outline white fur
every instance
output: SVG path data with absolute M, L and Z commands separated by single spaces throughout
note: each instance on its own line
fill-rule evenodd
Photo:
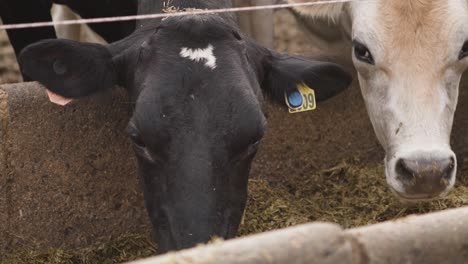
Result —
M 450 137 L 455 109 L 457 104 L 460 77 L 468 65 L 468 59 L 458 60 L 460 49 L 468 37 L 468 9 L 467 0 L 440 1 L 440 13 L 433 17 L 428 23 L 436 23 L 436 28 L 421 28 L 421 30 L 434 30 L 420 33 L 427 37 L 416 47 L 410 45 L 417 41 L 406 28 L 390 31 L 397 25 L 405 26 L 399 18 L 382 23 L 382 15 L 386 10 L 382 10 L 384 1 L 401 1 L 405 0 L 374 0 L 372 1 L 358 1 L 345 4 L 335 4 L 302 8 L 296 8 L 300 13 L 316 17 L 338 18 L 344 11 L 351 18 L 352 38 L 366 45 L 374 57 L 375 65 L 369 65 L 354 58 L 355 63 L 362 92 L 371 121 L 378 139 L 386 151 L 385 166 L 387 181 L 392 190 L 400 194 L 406 194 L 395 168 L 399 159 L 435 159 L 456 158 L 450 146 Z M 449 180 L 446 192 L 455 184 L 456 163 L 453 174 Z M 309 0 L 288 0 L 288 2 L 304 2 Z M 400 33 L 405 33 L 406 39 L 402 39 Z M 389 41 L 393 41 L 395 46 L 388 45 Z M 444 48 L 434 47 L 440 44 Z
M 396 193 L 405 194 L 405 189 L 400 181 L 395 168 L 399 159 L 442 159 L 450 157 L 457 159 L 450 146 L 450 137 L 455 109 L 457 104 L 459 84 L 462 68 L 466 68 L 466 62 L 459 62 L 457 57 L 461 46 L 468 36 L 467 27 L 461 22 L 467 20 L 468 13 L 461 1 L 452 1 L 449 5 L 450 16 L 448 13 L 445 21 L 452 31 L 445 38 L 444 47 L 447 53 L 446 57 L 439 56 L 440 52 L 435 52 L 429 47 L 419 47 L 426 50 L 421 54 L 432 54 L 433 60 L 431 64 L 426 64 L 424 72 L 419 70 L 410 64 L 416 60 L 421 59 L 417 53 L 401 58 L 392 54 L 407 47 L 401 47 L 390 50 L 385 49 L 384 41 L 386 32 L 379 20 L 379 12 L 377 2 L 358 3 L 352 4 L 350 9 L 353 20 L 353 38 L 358 39 L 370 48 L 376 62 L 376 67 L 370 67 L 354 59 L 358 70 L 361 87 L 368 111 L 377 136 L 387 154 L 385 161 L 387 182 Z M 449 180 L 446 191 L 441 196 L 447 193 L 455 184 L 456 163 L 453 174 Z M 386 61 L 382 58 L 399 58 L 394 61 Z M 386 68 L 385 72 L 380 70 Z M 438 80 L 433 78 L 439 76 Z M 445 69 L 442 73 L 440 69 Z
M 193 49 L 185 47 L 181 48 L 180 56 L 184 58 L 187 58 L 193 61 L 198 62 L 204 61 L 205 62 L 205 66 L 213 70 L 218 66 L 216 64 L 217 60 L 213 52 L 214 51 L 214 47 L 210 44 L 204 49 Z

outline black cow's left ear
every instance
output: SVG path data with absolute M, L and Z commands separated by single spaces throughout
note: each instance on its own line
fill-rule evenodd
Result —
M 83 43 L 68 40 L 58 39 L 56 40 L 46 40 L 38 42 L 27 47 L 22 51 L 19 57 L 19 62 L 24 75 L 43 84 L 48 89 L 55 93 L 67 98 L 77 98 L 89 95 L 101 90 L 111 88 L 116 84 L 117 77 L 111 53 L 105 46 L 97 44 Z
M 272 56 L 267 62 L 266 69 L 267 69 L 264 89 L 268 90 L 275 99 L 284 102 L 284 96 L 294 91 L 300 83 L 304 83 L 315 90 L 316 97 L 317 101 L 323 101 L 336 95 L 348 87 L 352 80 L 351 76 L 339 65 L 332 63 L 313 60 L 298 56 L 281 55 L 274 52 Z

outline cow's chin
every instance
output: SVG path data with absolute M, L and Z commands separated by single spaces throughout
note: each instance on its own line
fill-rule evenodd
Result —
M 402 205 L 410 207 L 419 205 L 422 203 L 426 203 L 431 202 L 445 198 L 450 191 L 450 190 L 445 191 L 435 196 L 430 197 L 422 195 L 420 196 L 408 196 L 404 193 L 399 192 L 395 190 L 392 186 L 389 186 L 389 188 L 392 193 L 398 200 Z

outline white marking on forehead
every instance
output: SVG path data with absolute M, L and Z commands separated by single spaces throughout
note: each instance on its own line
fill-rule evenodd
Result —
M 207 48 L 203 49 L 193 49 L 185 47 L 182 47 L 180 54 L 181 57 L 190 59 L 191 60 L 196 62 L 205 61 L 205 65 L 213 70 L 217 67 L 216 62 L 217 60 L 213 52 L 214 48 L 210 43 Z

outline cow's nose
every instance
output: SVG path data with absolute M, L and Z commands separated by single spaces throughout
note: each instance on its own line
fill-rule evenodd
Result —
M 437 196 L 447 189 L 450 184 L 450 180 L 454 177 L 455 165 L 455 160 L 453 156 L 448 158 L 438 159 L 399 159 L 396 164 L 397 179 L 401 182 L 405 190 L 405 196 L 428 199 L 428 198 L 432 198 Z

